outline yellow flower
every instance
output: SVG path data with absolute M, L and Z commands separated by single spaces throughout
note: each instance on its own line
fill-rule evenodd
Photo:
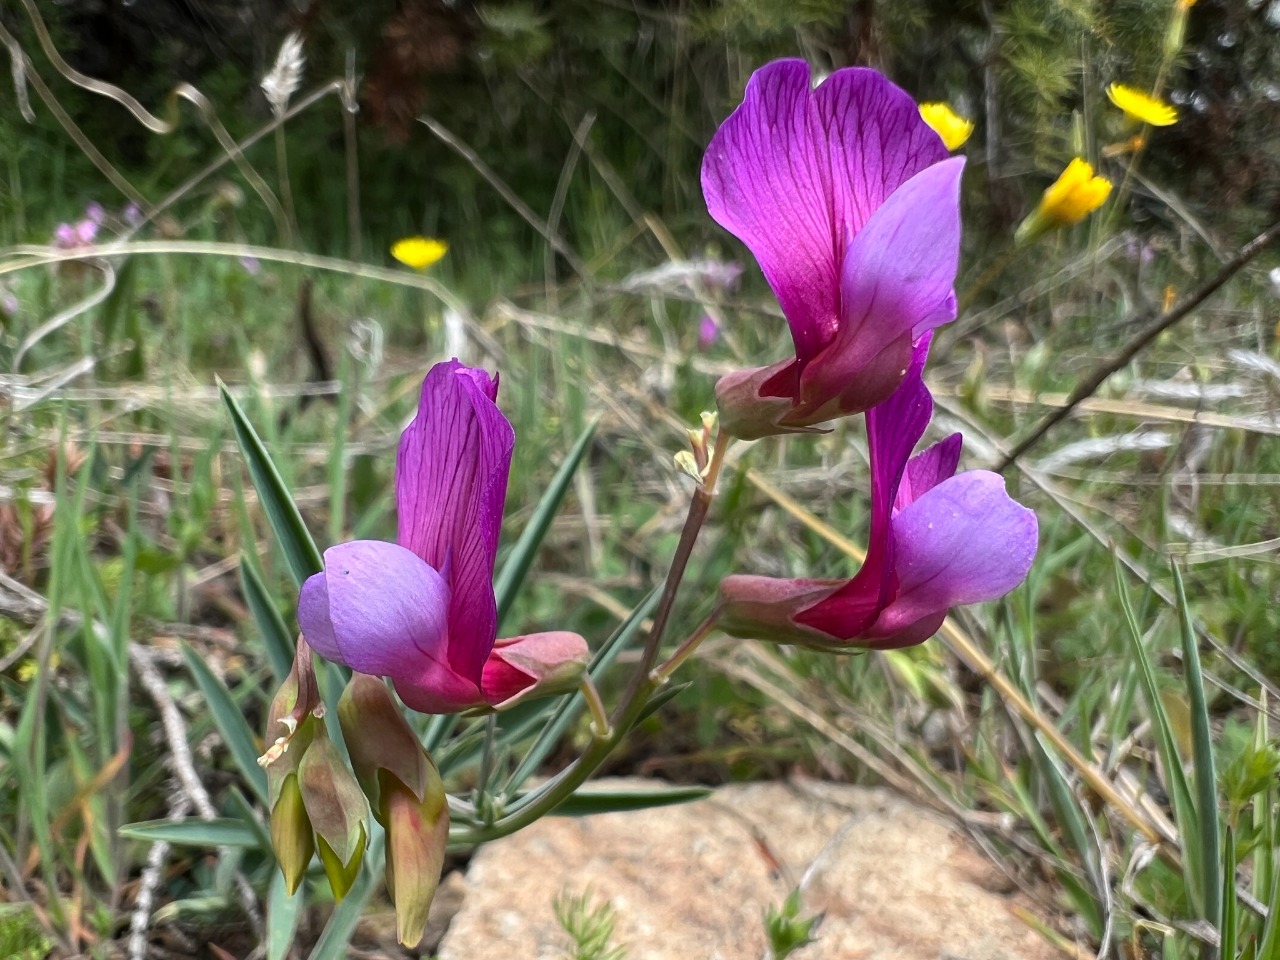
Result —
M 424 270 L 440 260 L 447 253 L 448 245 L 444 240 L 417 236 L 400 239 L 391 246 L 391 254 L 398 261 L 416 270 Z
M 1103 204 L 1111 192 L 1112 184 L 1106 178 L 1094 175 L 1093 167 L 1082 158 L 1075 158 L 1052 185 L 1046 189 L 1036 210 L 1022 222 L 1016 233 L 1016 241 L 1027 242 L 1056 227 L 1078 223 Z
M 940 102 L 932 102 L 919 104 L 919 112 L 924 122 L 938 134 L 949 151 L 955 151 L 967 141 L 974 129 L 974 123 L 956 114 L 947 103 Z
M 1159 99 L 1135 89 L 1118 83 L 1111 83 L 1107 89 L 1108 98 L 1131 119 L 1154 126 L 1169 126 L 1177 121 L 1177 112 L 1175 108 Z

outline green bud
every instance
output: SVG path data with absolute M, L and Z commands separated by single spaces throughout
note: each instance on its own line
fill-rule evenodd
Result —
M 298 771 L 298 780 L 304 805 L 316 837 L 316 845 L 335 897 L 340 901 L 346 894 L 358 873 L 368 838 L 369 805 L 352 773 L 345 765 L 337 749 L 324 733 L 322 727 L 317 727 L 315 738 L 303 755 Z
M 449 817 L 446 794 L 440 775 L 382 680 L 356 673 L 339 701 L 338 714 L 356 775 L 372 802 L 374 814 L 387 832 L 385 877 L 388 893 L 396 908 L 398 941 L 411 948 L 422 940 L 432 900 L 439 882 L 448 839 Z
M 292 669 L 273 699 L 269 710 L 266 731 L 267 752 L 258 760 L 267 773 L 272 843 L 290 894 L 296 890 L 304 875 L 314 850 L 312 830 L 302 796 L 298 773 L 303 757 L 314 738 L 319 723 L 315 714 L 322 710 L 314 682 L 310 648 L 300 639 Z
M 280 867 L 286 881 L 286 888 L 290 896 L 296 891 L 304 876 L 314 851 L 314 846 L 312 829 L 304 807 L 297 775 L 291 771 L 277 790 L 277 797 L 271 809 L 270 826 L 273 847 Z
M 406 947 L 416 947 L 423 937 L 432 901 L 440 880 L 449 835 L 449 813 L 444 786 L 434 765 L 430 765 L 431 780 L 424 799 L 420 800 L 394 775 L 386 771 L 381 773 L 381 816 L 387 832 L 385 879 L 389 895 L 395 906 L 398 941 Z

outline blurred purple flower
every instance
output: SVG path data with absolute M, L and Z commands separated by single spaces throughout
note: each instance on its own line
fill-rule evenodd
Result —
M 713 136 L 703 161 L 702 184 L 710 216 L 748 245 L 777 297 L 791 329 L 796 356 L 767 367 L 735 372 L 721 379 L 716 388 L 722 423 L 733 435 L 750 439 L 774 434 L 805 431 L 833 418 L 861 412 L 886 399 L 903 379 L 917 338 L 955 317 L 954 281 L 960 248 L 959 187 L 964 158 L 951 158 L 938 135 L 922 120 L 913 99 L 879 73 L 862 67 L 838 70 L 813 89 L 805 62 L 785 59 L 763 66 L 749 81 L 743 102 Z
M 0 311 L 3 311 L 8 317 L 12 317 L 16 316 L 20 308 L 20 303 L 17 297 L 7 285 L 0 284 Z
M 354 541 L 330 548 L 324 553 L 325 570 L 304 582 L 298 605 L 298 622 L 307 641 L 318 654 L 363 673 L 390 678 L 404 703 L 423 713 L 449 713 L 476 707 L 508 705 L 515 700 L 577 682 L 588 652 L 584 640 L 574 633 L 554 632 L 497 640 L 497 610 L 492 580 L 514 438 L 512 427 L 496 405 L 497 379 L 454 360 L 434 365 L 424 380 L 418 413 L 401 437 L 396 466 L 398 542 Z
M 97 225 L 89 220 L 83 220 L 74 224 L 62 223 L 55 229 L 53 244 L 57 249 L 75 249 L 93 244 L 97 234 Z
M 129 227 L 135 227 L 142 223 L 143 217 L 142 210 L 136 202 L 131 202 L 122 210 L 122 218 Z
M 699 322 L 698 337 L 698 345 L 700 350 L 707 350 L 716 342 L 720 335 L 720 326 L 714 317 L 708 314 L 703 314 Z
M 256 276 L 260 270 L 260 262 L 256 257 L 248 256 L 243 256 L 238 259 L 240 264 L 245 271 L 252 276 Z
M 95 201 L 88 203 L 85 209 L 85 219 L 96 226 L 100 226 L 105 222 L 106 216 L 106 212 L 104 208 L 100 203 Z
M 956 474 L 962 436 L 954 434 L 913 457 L 909 456 L 932 418 L 933 401 L 921 377 L 930 337 L 917 343 L 908 373 L 895 394 L 866 414 L 872 477 L 872 506 L 868 554 L 858 573 L 848 581 L 731 576 L 722 581 L 719 626 L 730 634 L 826 649 L 856 647 L 890 649 L 924 642 L 936 632 L 951 607 L 1002 597 L 1025 579 L 1036 553 L 1038 529 L 1035 513 L 1009 498 L 1000 475 L 982 470 Z

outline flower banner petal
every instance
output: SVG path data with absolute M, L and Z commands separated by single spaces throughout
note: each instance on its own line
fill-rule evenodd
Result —
M 832 339 L 838 324 L 840 277 L 846 244 L 893 191 L 919 171 L 948 157 L 940 138 L 923 122 L 911 97 L 877 72 L 862 68 L 841 69 L 812 91 L 807 64 L 798 60 L 780 60 L 762 67 L 749 80 L 743 102 L 714 135 L 703 162 L 702 182 L 710 216 L 748 245 L 773 289 L 790 324 L 798 358 L 805 363 Z
M 433 366 L 424 381 L 417 415 L 402 436 L 397 459 L 396 480 L 400 543 L 448 577 L 450 592 L 448 660 L 454 670 L 478 687 L 496 633 L 497 619 L 492 580 L 514 438 L 513 428 L 495 404 L 497 381 L 482 370 L 469 368 L 454 360 Z

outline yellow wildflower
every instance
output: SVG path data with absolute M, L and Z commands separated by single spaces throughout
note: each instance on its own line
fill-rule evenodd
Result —
M 1118 83 L 1111 83 L 1107 89 L 1108 98 L 1131 119 L 1154 126 L 1169 126 L 1177 121 L 1177 112 L 1175 108 L 1156 97 L 1149 95 L 1138 90 Z
M 1027 242 L 1056 227 L 1078 223 L 1103 204 L 1111 192 L 1112 184 L 1106 178 L 1095 175 L 1092 166 L 1082 158 L 1075 158 L 1052 185 L 1046 189 L 1037 208 L 1017 229 L 1016 239 L 1021 242 Z
M 396 241 L 391 248 L 391 254 L 398 261 L 416 270 L 424 270 L 440 260 L 447 253 L 448 246 L 445 241 L 421 236 L 412 236 Z
M 955 151 L 967 141 L 973 132 L 975 123 L 956 114 L 947 103 L 940 102 L 932 102 L 919 104 L 919 112 L 924 122 L 938 134 L 949 151 Z

